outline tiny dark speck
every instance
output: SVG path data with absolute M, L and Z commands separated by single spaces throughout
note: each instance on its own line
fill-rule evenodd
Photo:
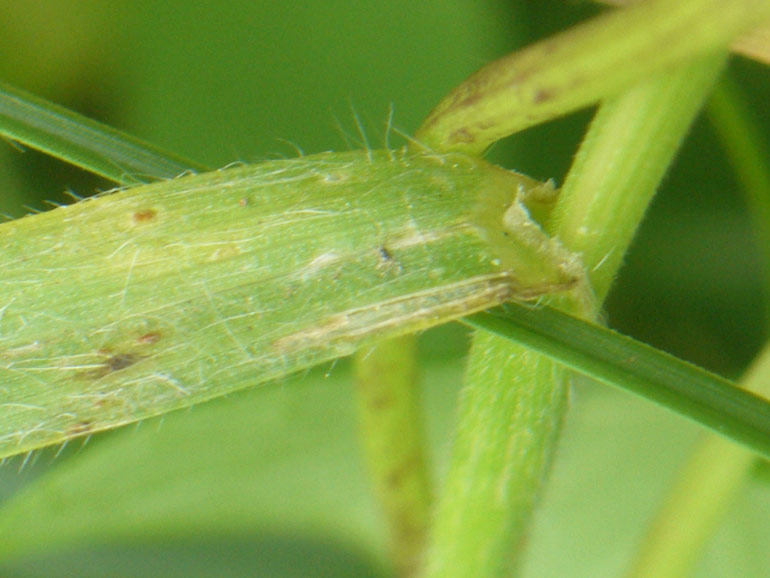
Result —
M 106 364 L 110 371 L 118 371 L 127 368 L 136 363 L 137 359 L 136 355 L 130 354 L 117 354 L 108 358 Z
M 133 213 L 133 221 L 137 223 L 144 222 L 152 221 L 156 216 L 158 212 L 154 209 L 149 208 L 140 210 Z
M 393 259 L 392 255 L 388 250 L 388 249 L 384 247 L 380 247 L 378 250 L 379 254 L 383 261 L 389 261 Z

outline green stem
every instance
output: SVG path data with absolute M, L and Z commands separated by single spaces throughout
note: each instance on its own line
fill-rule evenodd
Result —
M 460 150 L 479 154 L 497 140 L 528 127 L 586 106 L 626 89 L 690 59 L 725 48 L 738 35 L 770 18 L 770 4 L 764 0 L 677 0 L 649 0 L 622 10 L 611 11 L 573 28 L 487 65 L 450 93 L 434 110 L 416 133 L 416 138 L 434 150 Z
M 428 528 L 431 497 L 430 484 L 425 456 L 417 387 L 416 336 L 412 334 L 384 341 L 358 351 L 354 357 L 355 376 L 361 437 L 375 491 L 383 509 L 390 536 L 392 555 L 398 575 L 404 577 L 413 576 L 420 564 Z
M 579 151 L 562 189 L 548 229 L 570 249 L 579 254 L 598 299 L 602 302 L 621 264 L 624 254 L 665 172 L 689 128 L 718 72 L 725 63 L 721 55 L 701 59 L 697 62 L 638 85 L 619 98 L 608 101 L 599 109 Z
M 425 576 L 457 578 L 507 576 L 519 561 L 519 536 L 523 535 L 552 453 L 541 448 L 554 448 L 567 398 L 563 369 L 546 358 L 524 347 L 512 345 L 487 332 L 477 331 L 474 337 L 466 379 L 467 385 L 461 397 L 461 412 L 449 473 L 437 513 Z
M 460 420 L 444 494 L 439 502 L 426 572 L 429 578 L 495 578 L 508 575 L 516 564 L 516 555 L 550 461 L 565 407 L 568 380 L 564 371 L 548 359 L 510 344 L 502 338 L 477 331 L 471 353 L 467 384 L 460 407 Z M 646 207 L 725 59 L 721 54 L 687 66 L 637 86 L 601 107 L 586 137 L 559 199 L 551 228 L 558 234 L 567 248 L 581 254 L 591 280 L 600 298 L 604 296 Z M 574 301 L 561 300 L 556 304 L 565 309 L 574 308 Z

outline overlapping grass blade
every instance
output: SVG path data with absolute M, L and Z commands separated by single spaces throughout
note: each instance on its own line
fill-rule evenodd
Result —
M 481 328 L 539 351 L 578 371 L 603 383 L 623 389 L 655 402 L 767 457 L 770 457 L 770 402 L 735 386 L 732 382 L 650 346 L 606 328 L 580 320 L 550 308 L 534 308 L 525 305 L 510 303 L 498 308 L 465 318 L 464 322 L 474 327 Z
M 161 178 L 172 178 L 189 171 L 200 171 L 207 170 L 203 166 L 163 150 L 150 144 L 60 106 L 0 82 L 0 134 L 15 141 L 100 175 L 119 184 L 128 185 L 148 182 Z

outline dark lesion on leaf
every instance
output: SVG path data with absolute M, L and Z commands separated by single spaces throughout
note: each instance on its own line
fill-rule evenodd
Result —
M 149 222 L 154 220 L 157 214 L 156 210 L 152 208 L 146 208 L 144 209 L 138 210 L 133 213 L 132 217 L 133 223 L 142 223 Z
M 143 334 L 137 338 L 137 343 L 140 345 L 147 345 L 155 343 L 160 340 L 162 336 L 159 331 L 150 331 Z
M 66 428 L 65 432 L 65 436 L 69 438 L 87 435 L 93 431 L 94 425 L 92 421 L 88 420 L 81 420 L 77 422 L 72 424 Z
M 130 352 L 122 352 L 118 353 L 106 350 L 102 350 L 98 353 L 103 357 L 104 361 L 97 366 L 81 374 L 82 377 L 88 379 L 99 379 L 115 372 L 123 370 L 131 367 L 141 360 L 143 356 Z
M 129 367 L 136 363 L 139 359 L 137 355 L 130 353 L 124 353 L 120 354 L 113 354 L 108 357 L 105 365 L 109 370 L 111 372 L 118 371 Z
M 390 273 L 399 274 L 403 272 L 403 268 L 390 249 L 384 245 L 378 247 L 377 252 L 378 259 L 377 268 L 381 273 Z

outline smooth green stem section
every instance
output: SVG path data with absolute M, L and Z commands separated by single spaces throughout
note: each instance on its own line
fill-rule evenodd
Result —
M 770 18 L 770 4 L 764 0 L 678 0 L 650 0 L 625 9 L 612 11 L 485 66 L 449 94 L 428 117 L 416 133 L 417 140 L 436 150 L 460 150 L 479 154 L 497 140 L 526 128 L 618 94 L 625 89 L 689 59 L 724 48 L 738 35 Z
M 562 189 L 549 229 L 566 246 L 580 255 L 598 300 L 603 300 L 621 264 L 625 252 L 663 176 L 726 59 L 721 55 L 706 58 L 677 70 L 668 72 L 634 87 L 620 97 L 606 102 L 598 111 L 584 140 Z
M 756 455 L 719 437 L 711 436 L 697 447 L 680 472 L 662 508 L 648 530 L 629 574 L 628 578 L 680 578 L 691 574 L 698 559 L 698 555 L 716 528 L 720 519 L 745 481 L 749 472 L 756 461 Z M 770 348 L 766 347 L 751 366 L 741 382 L 746 389 L 770 396 Z
M 513 548 L 519 542 L 510 540 L 509 536 L 520 536 L 525 529 L 551 455 L 539 448 L 553 448 L 557 436 L 566 399 L 563 370 L 547 359 L 527 348 L 506 344 L 505 349 L 498 346 L 501 338 L 485 332 L 477 332 L 472 346 L 467 378 L 468 385 L 461 396 L 462 411 L 452 455 L 449 473 L 436 517 L 425 576 L 452 578 L 506 576 L 513 570 L 519 558 Z
M 584 321 L 550 308 L 537 308 L 511 303 L 498 308 L 464 318 L 463 322 L 539 352 L 572 369 L 605 384 L 619 388 L 658 404 L 766 457 L 770 457 L 770 402 L 737 387 L 731 382 L 661 351 L 593 323 Z
M 0 83 L 0 134 L 6 137 L 102 176 L 117 183 L 126 185 L 143 183 L 164 178 L 173 178 L 190 171 L 206 171 L 205 167 L 164 151 L 159 148 L 67 109 L 8 85 Z
M 764 302 L 766 328 L 770 323 L 770 166 L 767 161 L 770 157 L 770 147 L 766 138 L 760 131 L 740 89 L 728 74 L 723 77 L 717 85 L 706 110 L 726 156 L 733 168 L 740 184 L 751 219 L 761 258 L 761 268 L 765 279 Z
M 376 495 L 384 511 L 391 541 L 391 547 L 398 576 L 405 577 L 413 576 L 420 566 L 430 519 L 431 491 L 425 454 L 417 381 L 416 335 L 411 334 L 363 348 L 354 355 L 354 371 L 357 394 L 359 423 L 362 443 Z

